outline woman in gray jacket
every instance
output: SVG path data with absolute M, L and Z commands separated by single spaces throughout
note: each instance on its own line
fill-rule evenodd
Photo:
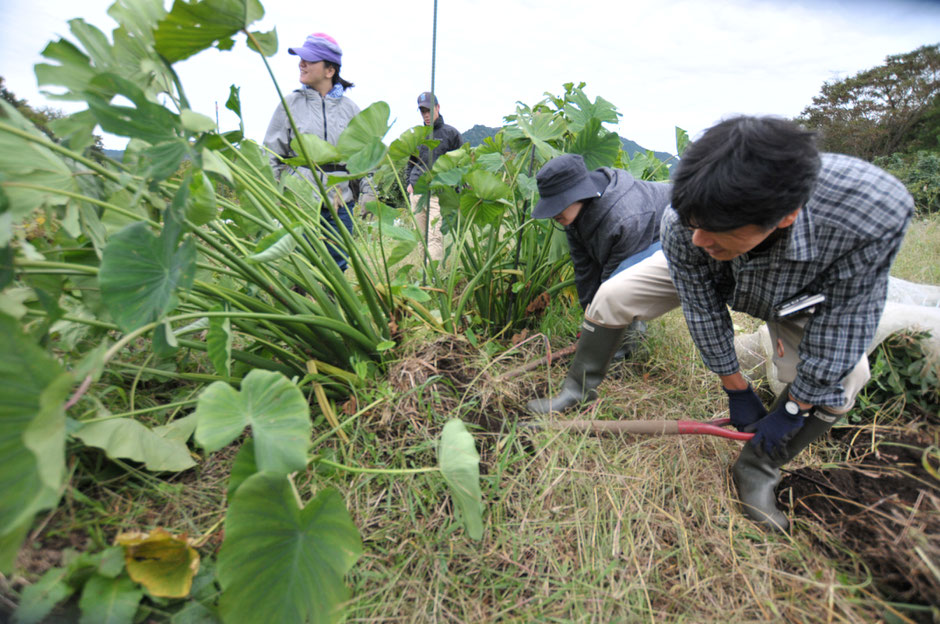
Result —
M 344 92 L 355 85 L 339 76 L 343 52 L 335 40 L 325 33 L 315 33 L 308 36 L 302 46 L 288 49 L 289 53 L 299 57 L 300 81 L 303 86 L 287 95 L 285 99 L 300 133 L 315 135 L 334 145 L 352 118 L 360 112 L 359 108 Z M 278 180 L 286 169 L 293 175 L 301 176 L 314 183 L 314 172 L 307 166 L 291 167 L 280 159 L 296 156 L 290 145 L 295 136 L 282 103 L 276 108 L 265 134 L 264 145 L 273 152 L 270 159 Z M 342 182 L 335 187 L 330 197 L 344 226 L 351 232 L 354 197 L 348 182 Z M 324 185 L 330 173 L 345 172 L 344 164 L 326 164 L 317 167 L 317 174 Z M 343 271 L 347 268 L 346 256 L 343 250 L 327 242 L 331 255 Z M 332 216 L 326 205 L 321 208 L 321 219 L 335 234 L 329 237 L 339 239 Z M 375 198 L 369 179 L 362 179 L 360 201 L 364 203 Z

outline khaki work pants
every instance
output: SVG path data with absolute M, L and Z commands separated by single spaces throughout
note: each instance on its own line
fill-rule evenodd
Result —
M 428 234 L 427 246 L 429 259 L 439 261 L 443 259 L 443 238 L 441 230 L 441 218 L 439 201 L 437 197 L 432 194 L 429 198 L 429 204 L 426 210 L 417 211 L 422 195 L 416 194 L 411 194 L 410 199 L 412 210 L 415 217 L 419 234 L 423 237 L 426 230 Z M 430 226 L 427 226 L 427 218 L 430 218 Z
M 588 321 L 609 328 L 629 326 L 634 320 L 651 320 L 679 306 L 680 300 L 670 277 L 664 253 L 660 251 L 612 277 L 600 286 L 585 314 Z M 805 315 L 794 318 L 766 322 L 775 351 L 772 356 L 777 378 L 783 383 L 791 383 L 795 378 L 799 357 L 798 348 L 803 336 L 803 330 L 810 317 Z M 854 405 L 855 397 L 871 377 L 867 357 L 863 357 L 842 381 L 847 401 L 841 407 L 827 407 L 826 411 L 839 414 L 847 412 Z

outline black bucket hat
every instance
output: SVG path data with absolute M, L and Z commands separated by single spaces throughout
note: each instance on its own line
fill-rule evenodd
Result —
M 536 180 L 540 198 L 532 213 L 532 217 L 538 219 L 555 217 L 571 204 L 585 199 L 598 197 L 602 194 L 587 170 L 582 157 L 577 154 L 564 154 L 551 160 L 540 169 L 536 176 Z

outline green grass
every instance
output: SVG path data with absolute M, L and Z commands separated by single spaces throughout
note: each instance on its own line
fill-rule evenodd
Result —
M 915 218 L 908 230 L 899 255 L 892 269 L 892 275 L 899 278 L 914 282 L 940 285 L 940 215 L 936 214 L 930 217 Z

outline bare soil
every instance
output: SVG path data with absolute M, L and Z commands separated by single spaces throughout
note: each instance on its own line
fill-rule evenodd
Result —
M 902 430 L 891 428 L 872 436 L 871 427 L 837 429 L 835 435 L 845 447 L 841 456 L 847 461 L 821 469 L 802 468 L 785 475 L 778 490 L 781 507 L 791 506 L 798 525 L 801 518 L 809 525 L 823 526 L 821 531 L 810 530 L 819 549 L 864 577 L 869 576 L 877 589 L 891 601 L 940 607 L 940 481 L 936 478 L 938 417 L 922 415 Z M 925 461 L 932 467 L 933 475 L 923 466 Z

